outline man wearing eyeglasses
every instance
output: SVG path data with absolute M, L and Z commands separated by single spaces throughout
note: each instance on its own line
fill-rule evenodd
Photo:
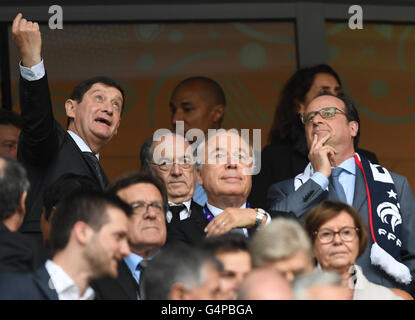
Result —
M 136 300 L 141 298 L 140 282 L 141 276 L 145 269 L 148 260 L 157 254 L 166 241 L 166 229 L 165 214 L 167 210 L 167 197 L 164 185 L 158 178 L 148 173 L 130 172 L 119 177 L 111 183 L 108 190 L 110 194 L 115 194 L 132 207 L 134 213 L 129 217 L 128 237 L 128 241 L 131 252 L 129 256 L 124 258 L 118 265 L 118 277 L 115 279 L 107 278 L 98 280 L 91 284 L 95 291 L 97 299 L 112 300 Z
M 338 200 L 353 206 L 357 209 L 371 232 L 369 244 L 364 253 L 357 261 L 370 281 L 389 287 L 400 288 L 411 291 L 410 285 L 415 268 L 415 206 L 414 195 L 406 177 L 398 175 L 370 162 L 356 152 L 359 136 L 360 120 L 356 109 L 350 100 L 342 96 L 337 97 L 329 94 L 322 94 L 313 99 L 305 109 L 302 119 L 304 123 L 310 162 L 302 173 L 291 179 L 274 184 L 269 189 L 267 197 L 272 210 L 293 211 L 300 220 L 304 219 L 306 212 L 325 199 Z
M 203 230 L 206 224 L 206 220 L 204 216 L 202 207 L 198 204 L 192 198 L 194 194 L 196 182 L 195 163 L 191 146 L 189 142 L 181 135 L 174 133 L 168 133 L 155 138 L 148 154 L 148 162 L 151 163 L 151 172 L 162 179 L 166 187 L 168 199 L 169 208 L 166 215 L 167 225 L 167 242 L 183 242 L 191 245 L 199 243 L 201 239 L 205 236 Z

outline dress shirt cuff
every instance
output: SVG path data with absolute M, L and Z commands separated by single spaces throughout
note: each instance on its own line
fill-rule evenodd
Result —
M 270 222 L 271 224 L 271 217 L 266 211 L 265 213 L 267 217 L 267 219 L 265 223 L 265 226 L 269 224 Z
M 21 60 L 19 64 L 20 69 L 20 73 L 23 78 L 28 81 L 33 81 L 38 80 L 44 77 L 45 75 L 45 70 L 43 60 L 42 58 L 41 62 L 36 65 L 35 65 L 30 68 L 23 66 Z
M 316 172 L 312 175 L 311 179 L 319 185 L 324 190 L 326 190 L 328 186 L 329 182 L 328 178 L 321 173 L 320 172 Z

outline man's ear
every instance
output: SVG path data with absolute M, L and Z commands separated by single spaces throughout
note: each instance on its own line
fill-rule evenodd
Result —
M 174 283 L 170 289 L 168 300 L 188 300 L 186 299 L 188 296 L 187 291 L 184 287 L 183 283 L 179 283 Z
M 203 181 L 200 169 L 198 168 L 196 168 L 196 177 L 197 181 L 199 184 L 199 185 L 203 186 Z M 203 165 L 205 164 L 200 164 Z
M 75 118 L 75 114 L 76 108 L 78 104 L 75 100 L 69 99 L 68 98 L 65 102 L 65 108 L 67 117 L 70 118 L 74 119 Z
M 212 111 L 213 113 L 213 120 L 216 122 L 218 122 L 223 118 L 225 110 L 224 111 L 224 106 L 223 104 L 219 104 L 219 105 L 214 106 Z
M 349 124 L 349 126 L 351 134 L 352 137 L 356 137 L 359 129 L 359 125 L 357 121 L 350 121 Z
M 80 244 L 85 246 L 90 240 L 93 235 L 94 232 L 92 228 L 86 223 L 82 221 L 77 221 L 74 225 L 74 226 L 72 231 L 76 239 Z
M 295 104 L 297 108 L 297 113 L 299 114 L 303 114 L 305 111 L 305 104 L 297 99 L 295 99 Z
M 121 118 L 120 118 L 117 125 L 116 125 L 114 133 L 114 136 L 117 135 L 119 126 L 121 121 Z
M 23 216 L 25 215 L 26 211 L 25 203 L 27 195 L 27 191 L 24 191 L 22 194 L 22 195 L 19 202 L 19 211 L 22 215 Z

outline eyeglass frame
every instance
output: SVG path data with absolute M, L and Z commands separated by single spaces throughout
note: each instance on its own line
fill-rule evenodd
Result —
M 316 111 L 310 112 L 306 115 L 311 115 L 307 122 L 305 119 L 307 118 L 304 113 L 300 115 L 301 120 L 304 125 L 306 125 L 312 122 L 317 114 L 319 114 L 321 118 L 325 119 L 329 119 L 335 117 L 337 113 L 338 110 L 339 112 L 339 114 L 344 114 L 346 117 L 346 112 L 334 106 L 335 107 L 325 107 L 318 110 Z M 325 110 L 329 110 L 328 109 L 334 110 L 334 112 L 332 116 L 326 116 L 326 117 L 321 114 L 321 111 Z
M 341 240 L 345 242 L 352 242 L 358 234 L 360 232 L 360 228 L 356 227 L 353 227 L 347 226 L 342 228 L 338 231 L 334 231 L 330 229 L 326 228 L 314 231 L 313 233 L 315 238 L 318 238 L 321 243 L 324 244 L 328 244 L 333 242 L 335 238 L 335 235 L 338 234 Z M 323 242 L 318 235 L 321 230 L 327 230 L 331 232 L 332 236 L 331 240 L 326 242 Z M 355 231 L 353 238 L 350 240 L 346 240 L 341 236 L 341 232 L 345 229 L 351 229 Z
M 138 209 L 140 209 L 141 208 L 136 206 L 142 204 L 143 204 L 145 209 L 146 210 L 142 212 L 136 211 L 141 214 L 146 214 L 148 211 L 149 207 L 151 207 L 155 210 L 161 212 L 159 213 L 164 213 L 164 206 L 162 201 L 154 201 L 150 203 L 144 202 L 146 201 L 137 201 L 130 203 L 130 207 L 135 211 Z M 154 206 L 155 204 L 159 204 L 160 206 L 159 208 Z
M 151 164 L 157 166 L 161 171 L 165 171 L 166 172 L 171 170 L 176 163 L 179 167 L 180 167 L 185 170 L 190 169 L 193 165 L 194 167 L 195 163 L 194 161 L 186 163 L 182 163 L 173 161 L 171 163 L 165 164 L 161 163 L 151 162 Z M 163 167 L 164 165 L 164 169 Z

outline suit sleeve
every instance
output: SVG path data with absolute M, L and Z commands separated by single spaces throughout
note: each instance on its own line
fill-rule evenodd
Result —
M 19 157 L 33 165 L 46 166 L 50 160 L 57 152 L 59 143 L 58 140 L 57 128 L 59 125 L 54 118 L 47 77 L 47 74 L 39 80 L 31 81 L 26 80 L 20 76 L 20 99 L 21 115 L 23 122 L 23 127 L 19 144 Z
M 311 178 L 295 191 L 293 179 L 289 179 L 272 185 L 269 190 L 267 196 L 267 201 L 271 209 L 277 211 L 293 212 L 299 220 L 304 220 L 306 213 L 321 201 L 324 200 L 324 195 L 326 192 L 315 182 Z

